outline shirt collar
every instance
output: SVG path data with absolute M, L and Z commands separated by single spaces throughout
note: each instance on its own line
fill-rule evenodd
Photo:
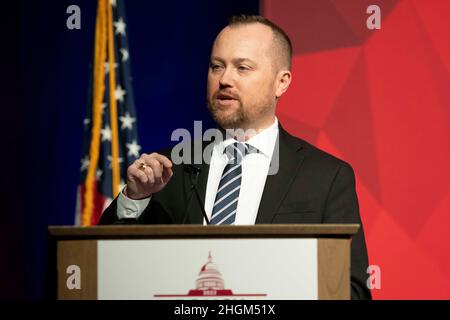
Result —
M 279 131 L 278 120 L 275 116 L 275 119 L 271 126 L 267 127 L 251 138 L 245 142 L 256 148 L 261 153 L 267 157 L 268 159 L 272 159 L 273 152 L 278 135 Z M 228 137 L 227 139 L 216 144 L 214 147 L 217 153 L 220 155 L 224 153 L 224 149 L 229 145 L 237 141 L 233 137 Z

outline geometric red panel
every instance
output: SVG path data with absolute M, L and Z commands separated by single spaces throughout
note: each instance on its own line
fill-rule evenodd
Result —
M 293 80 L 288 92 L 283 96 L 277 108 L 277 115 L 288 131 L 349 162 L 355 168 L 361 213 L 366 233 L 370 263 L 380 265 L 382 274 L 382 289 L 373 291 L 374 297 L 382 299 L 425 299 L 429 298 L 450 299 L 450 34 L 450 0 L 424 1 L 376 1 L 381 9 L 381 30 L 368 30 L 366 26 L 366 7 L 373 1 L 282 1 L 267 0 L 262 2 L 263 14 L 285 29 L 294 42 Z

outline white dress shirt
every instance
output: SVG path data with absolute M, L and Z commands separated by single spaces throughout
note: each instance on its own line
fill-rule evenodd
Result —
M 255 224 L 256 218 L 270 165 L 278 133 L 278 121 L 276 117 L 273 123 L 270 127 L 263 130 L 245 142 L 259 150 L 259 153 L 253 153 L 246 155 L 242 161 L 242 171 L 241 186 L 237 208 L 235 225 L 251 225 Z M 216 143 L 213 148 L 211 159 L 206 190 L 205 205 L 205 210 L 210 220 L 218 186 L 220 182 L 223 171 L 228 161 L 228 157 L 224 152 L 225 147 L 237 141 L 231 137 L 227 137 L 227 139 Z M 133 200 L 127 197 L 121 192 L 119 195 L 117 206 L 117 214 L 119 219 L 128 218 L 138 218 L 145 209 L 151 198 L 139 200 Z

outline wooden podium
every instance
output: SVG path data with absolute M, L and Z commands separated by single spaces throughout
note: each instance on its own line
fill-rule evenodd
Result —
M 295 299 L 350 299 L 350 248 L 351 238 L 360 226 L 356 224 L 291 224 L 281 225 L 240 226 L 158 225 L 136 225 L 77 227 L 49 226 L 48 292 L 52 298 L 61 299 L 251 299 Z

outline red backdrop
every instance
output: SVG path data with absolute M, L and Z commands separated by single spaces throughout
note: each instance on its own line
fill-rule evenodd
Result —
M 290 35 L 294 46 L 293 81 L 287 94 L 280 100 L 277 115 L 288 131 L 351 163 L 357 175 L 357 188 L 368 247 L 370 264 L 381 267 L 381 289 L 372 290 L 375 299 L 450 299 L 450 143 L 450 0 L 417 1 L 309 0 L 292 0 L 284 1 L 266 0 L 261 3 L 262 14 L 280 25 Z M 381 30 L 369 30 L 365 24 L 370 15 L 366 13 L 367 6 L 377 4 L 381 10 Z

